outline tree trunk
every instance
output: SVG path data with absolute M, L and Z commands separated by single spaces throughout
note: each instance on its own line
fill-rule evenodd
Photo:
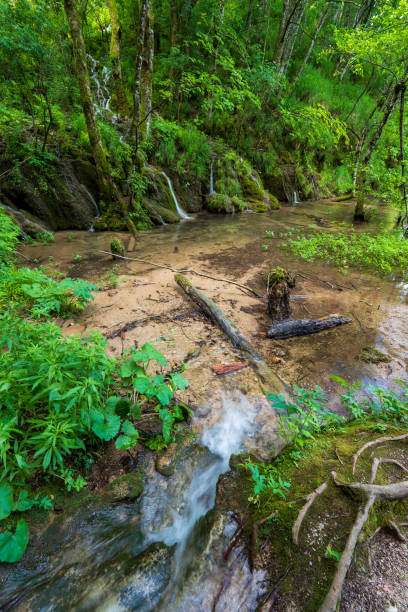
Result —
M 70 30 L 75 62 L 75 69 L 79 87 L 82 106 L 84 114 L 98 178 L 98 183 L 101 197 L 107 204 L 113 199 L 114 195 L 113 185 L 107 160 L 105 154 L 96 117 L 92 96 L 86 57 L 86 50 L 81 27 L 80 20 L 75 0 L 64 0 L 64 6 Z
M 330 315 L 329 317 L 316 320 L 310 319 L 298 319 L 286 320 L 282 322 L 273 324 L 268 330 L 267 335 L 270 338 L 279 339 L 283 339 L 302 336 L 320 332 L 329 329 L 348 323 L 352 322 L 352 319 L 336 315 Z
M 218 4 L 219 8 L 218 14 L 215 19 L 213 42 L 213 60 L 211 72 L 211 77 L 216 74 L 217 68 L 217 62 L 219 42 L 220 32 L 223 23 L 224 17 L 224 0 L 219 0 Z M 209 102 L 207 116 L 207 129 L 211 134 L 213 125 L 213 92 L 211 88 L 209 98 Z
M 123 83 L 121 64 L 121 26 L 117 9 L 116 0 L 107 0 L 110 16 L 111 24 L 110 57 L 112 69 L 112 78 L 116 95 L 117 109 L 120 115 L 126 116 L 127 108 L 126 98 Z
M 320 32 L 325 22 L 331 7 L 329 3 L 325 10 L 322 14 L 318 22 L 313 36 L 310 42 L 309 47 L 302 63 L 292 83 L 292 87 L 294 87 L 304 70 L 308 62 L 317 39 Z
M 140 134 L 142 139 L 149 137 L 151 119 L 152 105 L 152 88 L 153 70 L 154 48 L 154 18 L 151 0 L 149 0 L 146 15 L 146 22 L 144 42 L 141 79 L 140 96 Z
M 406 87 L 405 83 L 401 86 L 400 103 L 400 119 L 399 123 L 400 145 L 400 152 L 401 174 L 401 183 L 402 197 L 403 211 L 401 217 L 401 224 L 406 223 L 408 218 L 407 201 L 407 192 L 405 180 L 405 166 L 404 143 L 404 115 L 405 95 Z
M 150 4 L 150 0 L 141 0 L 139 19 L 137 46 L 137 52 L 135 64 L 133 95 L 133 113 L 131 131 L 133 138 L 134 138 L 136 151 L 139 145 L 140 119 L 141 84 L 143 59 L 143 55 L 145 38 L 145 34 L 148 8 Z
M 307 3 L 305 0 L 284 0 L 284 5 L 277 39 L 275 47 L 274 60 L 278 65 L 280 74 L 286 74 L 293 51 L 300 25 Z
M 370 161 L 371 157 L 382 134 L 383 130 L 397 103 L 400 96 L 401 88 L 405 87 L 405 83 L 408 73 L 408 63 L 401 79 L 394 87 L 392 91 L 392 95 L 389 96 L 385 105 L 382 119 L 376 130 L 372 136 L 362 161 L 362 169 L 358 181 L 358 196 L 354 216 L 355 220 L 364 220 L 364 207 L 366 180 L 366 169 Z

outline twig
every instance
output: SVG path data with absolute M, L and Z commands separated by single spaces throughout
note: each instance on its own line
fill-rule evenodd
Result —
M 276 513 L 275 511 L 270 514 L 264 518 L 260 519 L 254 523 L 252 533 L 251 551 L 250 560 L 251 571 L 252 573 L 254 567 L 255 549 L 257 540 L 257 536 L 258 528 L 268 520 L 272 518 Z
M 299 531 L 303 521 L 309 509 L 317 497 L 325 491 L 327 487 L 327 481 L 326 481 L 311 493 L 307 497 L 307 501 L 301 509 L 299 513 L 295 523 L 292 529 L 292 535 L 293 541 L 296 546 L 298 545 L 298 541 Z
M 262 601 L 257 607 L 255 611 L 256 612 L 261 612 L 264 606 L 275 592 L 276 592 L 280 585 L 283 583 L 292 567 L 292 565 L 289 565 L 286 569 L 284 573 L 282 575 L 265 596 Z
M 140 262 L 148 264 L 152 266 L 160 268 L 167 269 L 175 273 L 190 273 L 217 281 L 232 284 L 253 294 L 258 298 L 262 298 L 262 296 L 248 286 L 223 278 L 217 277 L 212 276 L 201 272 L 198 272 L 192 269 L 185 269 L 179 270 L 167 265 L 154 263 L 148 260 L 140 258 L 132 258 L 115 254 L 115 257 L 121 259 Z M 111 255 L 111 252 L 106 251 L 102 250 L 97 250 L 97 252 L 106 254 Z
M 337 447 L 335 447 L 335 451 L 337 458 L 342 466 L 343 464 L 344 466 L 344 461 L 340 458 Z

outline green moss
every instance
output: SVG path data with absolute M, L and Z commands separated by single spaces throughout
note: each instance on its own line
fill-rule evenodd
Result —
M 233 196 L 231 200 L 235 210 L 243 211 L 247 209 L 247 206 L 243 200 L 242 200 L 237 196 Z
M 129 473 L 117 478 L 111 482 L 108 488 L 108 495 L 115 501 L 120 501 L 126 499 L 135 499 L 140 495 L 143 489 L 143 476 L 139 473 Z
M 264 192 L 262 188 L 253 180 L 248 176 L 245 175 L 241 177 L 241 182 L 245 198 L 250 200 L 263 201 L 264 199 Z
M 290 564 L 291 570 L 281 587 L 282 597 L 286 593 L 306 612 L 316 612 L 328 590 L 336 568 L 336 561 L 326 557 L 326 547 L 329 546 L 338 553 L 342 552 L 359 507 L 359 500 L 338 487 L 332 482 L 331 471 L 337 471 L 339 480 L 346 482 L 367 480 L 371 471 L 372 457 L 368 451 L 359 458 L 356 473 L 352 475 L 352 456 L 366 442 L 381 436 L 377 428 L 378 421 L 368 417 L 365 421 L 352 421 L 340 427 L 318 435 L 307 447 L 298 450 L 289 445 L 268 467 L 281 475 L 282 479 L 291 483 L 284 500 L 274 493 L 271 486 L 259 494 L 257 504 L 240 502 L 247 514 L 243 522 L 248 521 L 248 535 L 252 535 L 252 527 L 255 522 L 266 517 L 271 517 L 258 528 L 258 541 L 255 553 L 255 562 L 274 569 L 273 579 L 278 578 Z M 394 502 L 377 501 L 371 511 L 364 532 L 364 537 L 368 537 L 379 527 L 389 524 L 393 520 L 399 523 L 408 512 L 408 500 Z M 314 501 L 303 522 L 299 535 L 299 545 L 295 546 L 292 541 L 292 528 L 307 495 L 327 480 L 328 485 L 326 491 Z M 235 467 L 235 479 L 237 491 L 248 491 L 247 483 L 254 485 L 247 470 Z M 376 483 L 381 484 L 389 483 L 390 470 L 398 467 L 386 465 L 380 467 Z M 380 450 L 381 456 L 389 456 L 390 448 L 385 447 Z M 397 471 L 392 476 L 401 479 L 401 473 Z M 262 552 L 258 560 L 256 554 L 262 547 Z M 249 495 L 253 495 L 252 487 Z
M 269 208 L 275 210 L 281 209 L 280 208 L 280 204 L 277 198 L 271 194 L 268 194 L 269 200 Z
M 233 207 L 231 199 L 229 196 L 222 194 L 216 193 L 211 195 L 207 199 L 207 207 L 210 212 L 221 213 L 233 213 Z
M 358 360 L 363 361 L 367 363 L 372 363 L 376 364 L 381 363 L 387 363 L 391 362 L 391 357 L 385 353 L 373 347 L 367 346 L 362 349 L 357 358 Z
M 115 214 L 106 213 L 96 220 L 93 225 L 95 230 L 100 231 L 105 231 L 109 230 L 114 231 L 125 231 L 128 229 L 125 221 Z
M 265 202 L 257 201 L 256 202 L 252 202 L 250 203 L 250 207 L 254 212 L 261 213 L 267 212 L 269 210 L 267 205 Z
M 122 256 L 123 258 L 125 251 L 125 249 L 121 241 L 116 237 L 111 237 L 110 240 L 110 249 L 113 256 L 118 255 Z
M 294 286 L 293 285 L 294 280 L 292 275 L 280 267 L 276 267 L 271 269 L 265 276 L 265 283 L 271 288 L 277 285 L 283 281 L 288 282 L 290 286 Z

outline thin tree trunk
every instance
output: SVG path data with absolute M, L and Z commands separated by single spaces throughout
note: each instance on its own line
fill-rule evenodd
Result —
M 268 38 L 269 34 L 270 24 L 271 10 L 270 1 L 266 0 L 264 10 L 268 12 L 267 23 L 267 24 L 264 41 L 263 52 L 262 61 L 262 65 L 264 65 L 266 53 L 267 43 Z
M 321 16 L 318 22 L 313 36 L 310 42 L 309 47 L 302 63 L 292 83 L 292 87 L 294 87 L 304 70 L 308 62 L 317 39 L 320 32 L 325 22 L 331 7 L 330 7 L 329 3 L 325 11 Z
M 291 9 L 283 32 L 281 44 L 281 50 L 279 64 L 279 71 L 282 75 L 286 74 L 292 55 L 295 43 L 306 6 L 307 2 L 303 0 L 296 0 Z
M 70 29 L 75 62 L 75 68 L 79 86 L 81 101 L 86 123 L 88 133 L 96 168 L 100 193 L 103 200 L 108 203 L 113 199 L 113 185 L 107 160 L 105 154 L 96 117 L 92 96 L 86 57 L 86 50 L 81 27 L 80 20 L 75 0 L 64 0 L 65 11 Z
M 126 115 L 127 108 L 126 98 L 123 83 L 121 64 L 121 26 L 117 9 L 116 0 L 107 0 L 110 16 L 111 24 L 110 57 L 112 69 L 112 78 L 116 95 L 117 109 L 120 115 Z
M 355 220 L 364 220 L 364 206 L 366 179 L 366 170 L 372 155 L 381 136 L 384 128 L 396 105 L 400 96 L 401 88 L 405 87 L 405 83 L 408 73 L 408 63 L 401 79 L 394 87 L 391 95 L 388 99 L 384 109 L 384 113 L 381 121 L 376 130 L 371 138 L 362 162 L 363 169 L 360 173 L 358 184 L 358 196 L 354 216 Z
M 140 8 L 138 33 L 137 48 L 137 54 L 135 64 L 133 98 L 133 113 L 131 131 L 137 149 L 139 145 L 139 134 L 141 87 L 142 70 L 143 60 L 143 54 L 145 38 L 145 34 L 147 17 L 147 10 L 151 0 L 142 0 Z
M 403 202 L 403 214 L 401 222 L 402 224 L 407 222 L 408 217 L 407 202 L 407 193 L 405 179 L 405 166 L 404 143 L 404 115 L 405 95 L 406 87 L 405 83 L 401 86 L 400 105 L 400 119 L 399 125 L 400 139 L 400 152 L 401 174 L 402 204 Z
M 140 132 L 142 139 L 149 137 L 152 107 L 152 88 L 153 70 L 154 48 L 154 18 L 151 0 L 149 0 L 146 15 L 146 22 L 142 66 L 141 85 L 140 92 L 141 96 L 140 101 Z
M 212 65 L 211 76 L 215 75 L 217 70 L 217 62 L 219 42 L 220 33 L 221 27 L 223 23 L 224 17 L 224 0 L 219 0 L 219 11 L 215 21 L 213 41 L 213 63 Z M 210 133 L 212 132 L 213 122 L 213 93 L 211 89 L 209 97 L 209 104 L 207 116 L 207 128 Z

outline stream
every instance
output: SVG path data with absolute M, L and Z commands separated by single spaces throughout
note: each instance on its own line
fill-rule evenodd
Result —
M 127 335 L 127 342 L 159 341 L 166 358 L 182 360 L 187 351 L 200 345 L 199 355 L 185 373 L 191 384 L 184 401 L 195 406 L 192 428 L 197 437 L 180 448 L 175 470 L 163 476 L 151 455 L 146 455 L 138 467 L 146 477 L 143 491 L 137 500 L 112 500 L 109 496 L 84 500 L 80 507 L 57 516 L 36 532 L 21 563 L 0 570 L 0 610 L 44 611 L 48 610 L 149 611 L 254 611 L 268 587 L 266 574 L 257 570 L 251 573 L 243 545 L 235 546 L 226 560 L 224 552 L 238 526 L 233 514 L 217 503 L 217 483 L 221 474 L 228 472 L 230 457 L 241 451 L 270 452 L 275 415 L 267 402 L 262 403 L 261 392 L 252 390 L 256 382 L 249 369 L 221 379 L 214 379 L 209 365 L 240 358 L 209 324 L 194 315 L 174 284 L 173 273 L 145 262 L 120 262 L 123 279 L 115 290 L 99 292 L 84 318 L 61 323 L 67 334 L 96 327 L 107 332 L 134 318 L 157 313 L 158 321 L 141 325 Z M 352 204 L 319 202 L 290 205 L 270 215 L 245 214 L 232 217 L 201 215 L 176 225 L 164 225 L 142 233 L 129 257 L 144 258 L 179 269 L 192 268 L 215 276 L 234 279 L 262 290 L 261 272 L 276 264 L 299 273 L 296 293 L 307 295 L 306 307 L 294 302 L 294 316 L 322 316 L 336 311 L 353 318 L 353 324 L 323 334 L 276 343 L 264 339 L 268 322 L 264 304 L 231 285 L 200 277 L 192 281 L 212 297 L 259 349 L 265 359 L 291 384 L 324 386 L 335 406 L 338 389 L 329 374 L 341 375 L 351 381 L 397 388 L 394 378 L 405 379 L 408 360 L 408 333 L 405 326 L 408 288 L 354 269 L 341 274 L 326 262 L 305 262 L 278 247 L 279 234 L 325 221 L 320 231 L 335 231 L 351 220 Z M 94 280 L 112 268 L 112 259 L 97 252 L 107 249 L 111 233 L 85 232 L 57 232 L 55 243 L 44 246 L 25 246 L 25 254 L 42 262 L 57 259 L 61 269 Z M 359 350 L 368 345 L 383 349 L 391 356 L 391 363 L 374 365 L 357 361 Z M 392 227 L 393 217 L 386 208 L 368 229 Z M 187 327 L 178 323 L 177 314 L 186 311 L 191 320 Z M 113 354 L 120 351 L 120 338 L 109 343 Z M 275 231 L 275 236 L 268 240 L 265 231 Z M 127 244 L 128 234 L 116 234 Z M 76 254 L 82 256 L 81 264 L 74 264 Z

